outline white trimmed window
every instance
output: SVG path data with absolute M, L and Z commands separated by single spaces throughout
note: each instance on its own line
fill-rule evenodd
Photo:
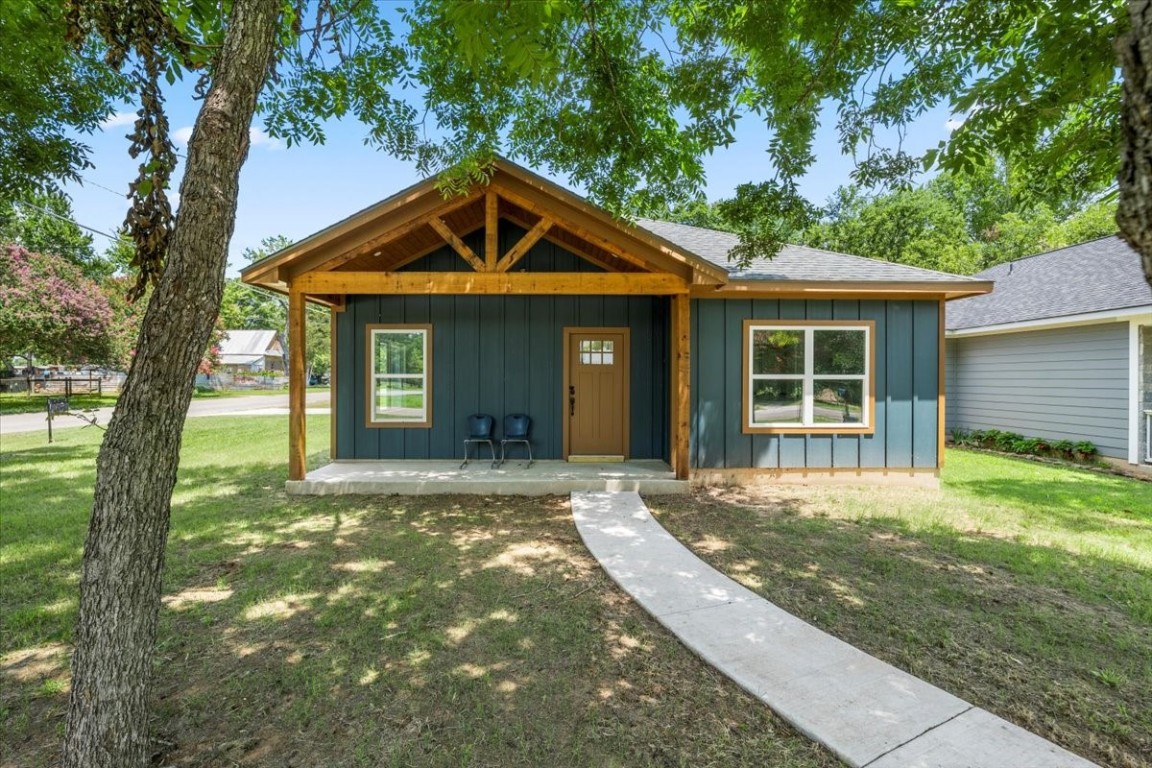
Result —
M 375 427 L 431 427 L 431 325 L 368 325 L 367 330 L 368 353 L 367 378 L 367 425 Z
M 858 321 L 746 321 L 744 337 L 744 432 L 871 432 L 873 417 L 873 323 Z

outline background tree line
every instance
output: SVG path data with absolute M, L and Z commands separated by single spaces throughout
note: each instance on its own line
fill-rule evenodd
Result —
M 737 233 L 750 227 L 777 232 L 786 242 L 959 274 L 974 274 L 994 265 L 1116 233 L 1116 202 L 1110 198 L 1094 200 L 1088 197 L 1058 201 L 1036 200 L 1020 188 L 1002 161 L 967 174 L 943 173 L 918 186 L 903 186 L 885 191 L 873 191 L 857 185 L 842 186 L 821 206 L 796 198 L 788 218 L 763 206 L 767 183 L 742 185 L 733 196 L 713 202 L 701 198 L 656 213 L 668 219 L 687 224 Z
M 98 250 L 93 236 L 76 224 L 68 197 L 55 189 L 0 199 L 0 319 L 0 368 L 15 356 L 30 355 L 38 363 L 88 364 L 116 370 L 129 368 L 147 297 L 131 302 L 128 295 L 134 281 L 129 273 L 134 247 L 125 236 L 112 239 L 104 250 Z M 216 361 L 213 352 L 224 330 L 277 330 L 286 340 L 287 300 L 243 284 L 237 277 L 226 280 L 218 321 L 200 369 L 210 371 Z M 306 366 L 314 374 L 327 374 L 330 368 L 329 324 L 327 312 L 316 307 L 308 313 Z M 249 264 L 291 243 L 283 235 L 265 238 L 259 248 L 245 250 L 243 257 Z

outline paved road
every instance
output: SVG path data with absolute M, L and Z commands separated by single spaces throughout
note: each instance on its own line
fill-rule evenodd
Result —
M 275 415 L 287 413 L 288 403 L 288 394 L 276 394 L 200 399 L 192 400 L 189 410 L 189 417 L 200 417 L 218 415 Z M 0 415 L 0 435 L 47 430 L 45 414 L 41 413 Z M 85 422 L 67 415 L 54 418 L 53 429 L 85 427 Z M 113 408 L 104 408 L 87 413 L 96 416 L 98 424 L 106 425 L 112 416 Z M 325 403 L 329 397 L 329 392 L 311 392 L 306 395 L 308 403 Z M 308 408 L 309 413 L 316 412 L 316 408 Z

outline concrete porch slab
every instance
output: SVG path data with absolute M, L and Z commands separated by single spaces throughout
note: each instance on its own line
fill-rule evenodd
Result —
M 337 461 L 308 473 L 303 480 L 286 482 L 286 492 L 291 495 L 331 495 L 354 494 L 390 495 L 461 494 L 470 495 L 515 495 L 532 496 L 568 494 L 572 492 L 629 491 L 654 495 L 688 493 L 689 482 L 677 479 L 667 464 L 657 460 L 641 460 L 618 463 L 570 463 L 563 461 L 537 461 L 527 468 L 524 461 L 508 461 L 500 469 L 491 469 L 489 461 L 474 461 L 461 470 L 459 461 Z

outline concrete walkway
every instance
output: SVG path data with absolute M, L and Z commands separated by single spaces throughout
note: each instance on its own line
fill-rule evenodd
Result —
M 573 517 L 586 546 L 616 583 L 694 652 L 774 710 L 800 732 L 826 746 L 850 766 L 874 768 L 1086 768 L 1095 765 L 1062 748 L 870 656 L 796 618 L 702 562 L 655 521 L 638 494 L 630 492 L 571 493 Z

